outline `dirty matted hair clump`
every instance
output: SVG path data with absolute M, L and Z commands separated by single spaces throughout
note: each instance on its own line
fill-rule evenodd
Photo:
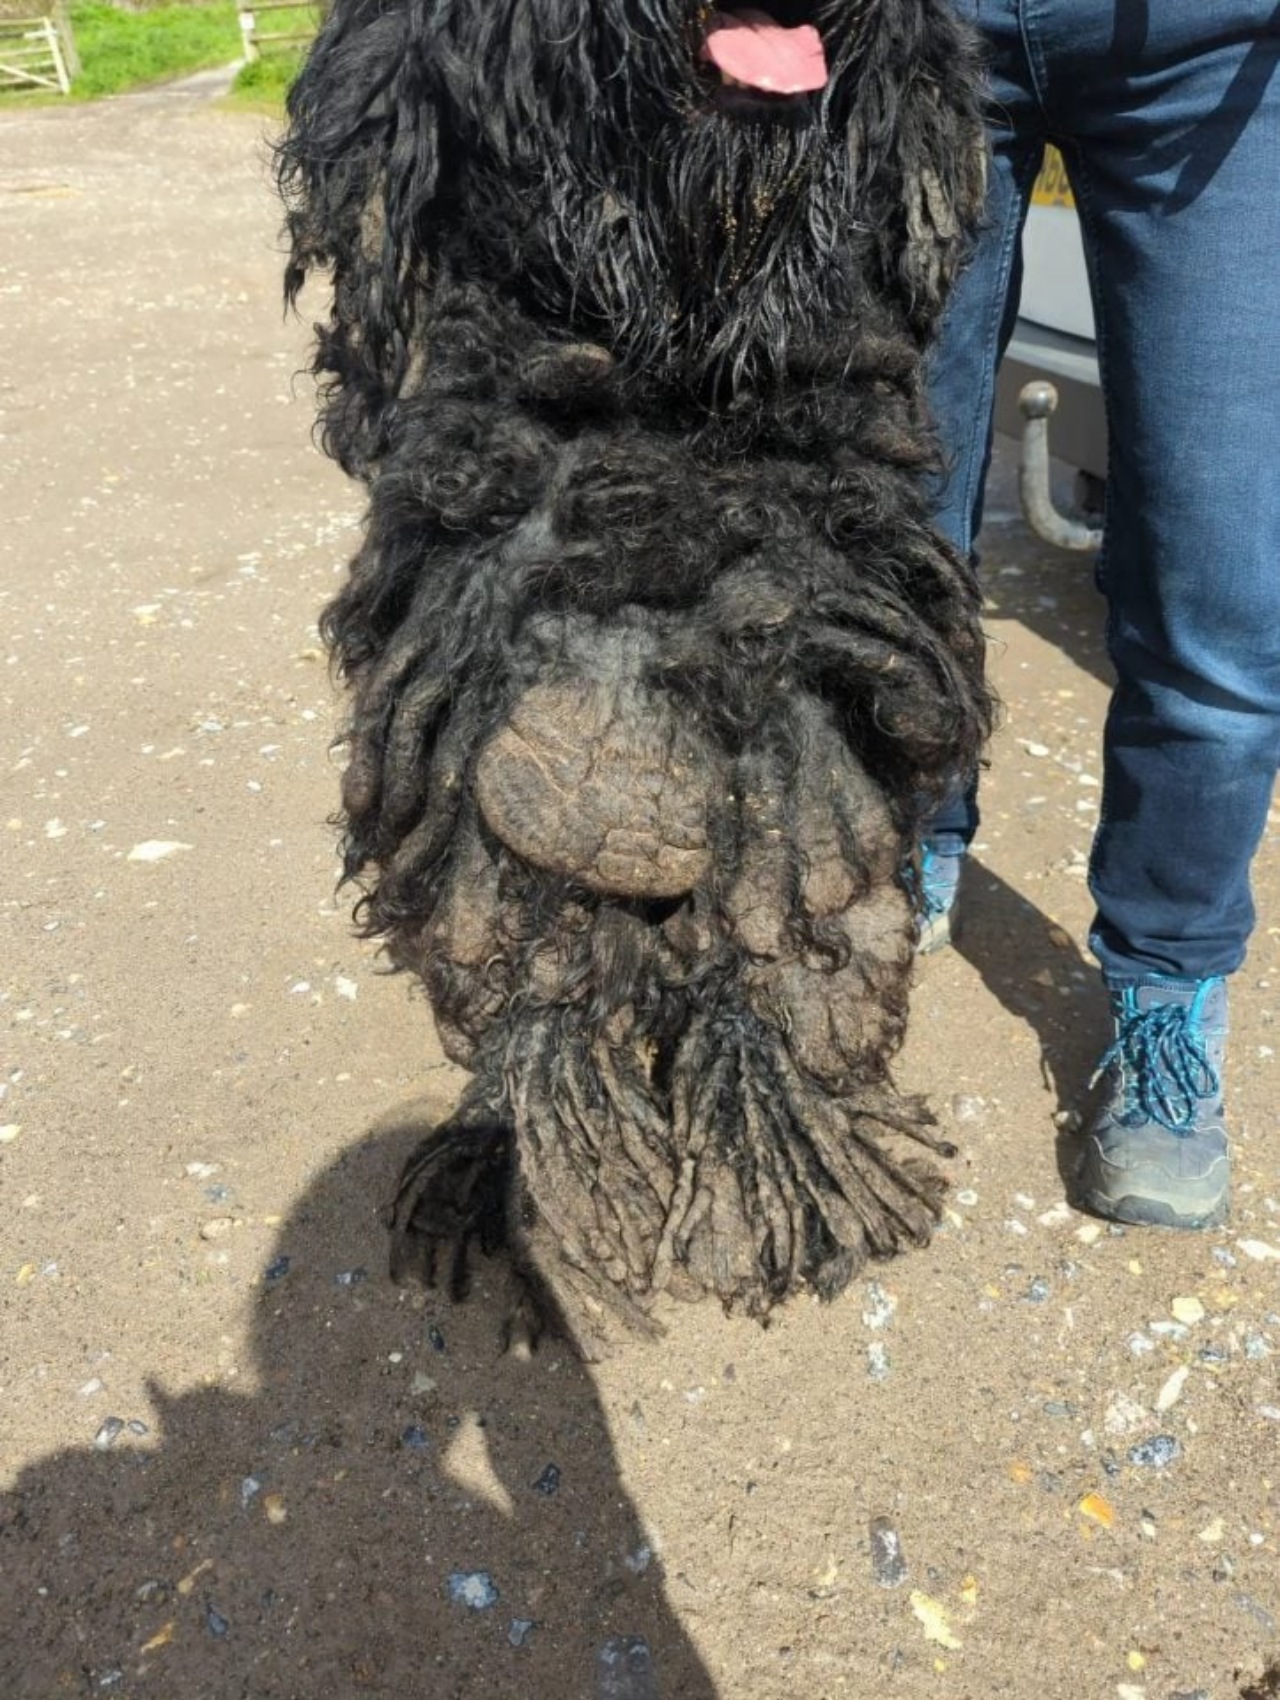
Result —
M 292 91 L 279 165 L 288 212 L 290 297 L 317 268 L 332 275 L 332 309 L 316 332 L 325 448 L 370 490 L 365 540 L 322 624 L 351 697 L 343 802 L 346 872 L 362 883 L 361 925 L 425 983 L 447 1053 L 474 1072 L 459 1108 L 409 1162 L 393 1213 L 394 1263 L 433 1274 L 437 1248 L 453 1244 L 452 1284 L 463 1288 L 467 1242 L 505 1243 L 558 1300 L 582 1349 L 594 1352 L 616 1317 L 650 1332 L 658 1294 L 710 1292 L 759 1316 L 800 1287 L 835 1294 L 863 1259 L 928 1237 L 942 1182 L 905 1141 L 938 1147 L 922 1105 L 895 1094 L 888 1067 L 903 1034 L 913 940 L 905 872 L 920 814 L 951 775 L 971 769 L 990 726 L 977 595 L 970 569 L 930 526 L 926 486 L 938 467 L 922 399 L 922 361 L 983 195 L 981 119 L 972 48 L 945 0 L 778 0 L 764 22 L 687 0 L 337 0 Z M 717 30 L 755 27 L 819 46 L 826 82 L 802 94 L 768 94 L 721 75 L 710 43 Z

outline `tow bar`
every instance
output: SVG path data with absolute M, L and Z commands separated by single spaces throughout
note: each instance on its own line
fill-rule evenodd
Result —
M 1018 475 L 1020 502 L 1029 524 L 1038 536 L 1057 547 L 1080 552 L 1097 552 L 1102 545 L 1103 531 L 1060 513 L 1054 504 L 1050 488 L 1050 459 L 1048 421 L 1058 406 L 1059 398 L 1055 386 L 1046 380 L 1035 380 L 1024 385 L 1019 394 L 1018 405 L 1024 422 L 1020 448 Z

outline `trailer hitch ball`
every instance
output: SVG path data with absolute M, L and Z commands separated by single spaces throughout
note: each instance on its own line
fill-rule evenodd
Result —
M 1038 536 L 1055 546 L 1079 552 L 1096 552 L 1101 546 L 1103 532 L 1060 513 L 1053 503 L 1050 485 L 1050 458 L 1048 422 L 1058 405 L 1058 394 L 1054 384 L 1039 378 L 1024 385 L 1019 395 L 1019 407 L 1024 423 L 1020 449 L 1018 476 L 1021 506 L 1029 524 Z
M 1024 385 L 1019 396 L 1019 407 L 1026 420 L 1048 419 L 1057 409 L 1059 399 L 1055 387 L 1046 380 L 1035 380 Z

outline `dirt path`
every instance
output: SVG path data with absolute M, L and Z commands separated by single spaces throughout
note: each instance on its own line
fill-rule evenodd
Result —
M 419 999 L 379 972 L 331 899 L 332 707 L 313 622 L 354 544 L 354 495 L 310 447 L 302 327 L 284 322 L 259 122 L 174 96 L 0 116 L 0 916 L 0 1253 L 3 1510 L 0 1693 L 17 1700 L 100 1694 L 194 1700 L 479 1700 L 862 1700 L 873 1694 L 1067 1700 L 1234 1700 L 1280 1651 L 1280 1143 L 1274 1110 L 1280 866 L 1273 831 L 1258 869 L 1262 926 L 1236 994 L 1231 1079 L 1240 1178 L 1231 1230 L 1202 1237 L 1107 1231 L 1063 1206 L 1054 1113 L 1074 1103 L 1102 1040 L 1102 1004 L 1079 947 L 1089 915 L 1082 866 L 1096 809 L 1102 686 L 1099 609 L 1084 567 L 1036 550 L 996 493 L 987 538 L 998 683 L 1007 701 L 961 948 L 923 970 L 903 1079 L 931 1094 L 963 1146 L 947 1228 L 930 1251 L 878 1270 L 830 1309 L 798 1303 L 768 1333 L 701 1308 L 678 1312 L 662 1347 L 634 1347 L 591 1376 L 553 1347 L 526 1364 L 498 1355 L 499 1275 L 465 1312 L 386 1286 L 376 1209 L 416 1128 L 457 1090 Z

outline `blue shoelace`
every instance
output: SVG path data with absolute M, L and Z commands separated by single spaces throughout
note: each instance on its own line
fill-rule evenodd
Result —
M 1220 1077 L 1208 1053 L 1193 1004 L 1165 1003 L 1131 1016 L 1121 1024 L 1116 1039 L 1099 1061 L 1095 1081 L 1112 1065 L 1120 1066 L 1126 1090 L 1126 1116 L 1136 1109 L 1144 1119 L 1155 1122 L 1175 1134 L 1193 1131 L 1199 1105 L 1220 1095 Z
M 946 913 L 954 902 L 958 886 L 961 856 L 942 855 L 925 846 L 921 852 L 918 893 L 918 910 L 926 920 Z

